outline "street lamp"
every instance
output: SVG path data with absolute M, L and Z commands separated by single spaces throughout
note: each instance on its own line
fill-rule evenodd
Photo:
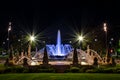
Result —
M 9 25 L 8 30 L 8 39 L 7 37 L 8 43 L 8 51 L 9 49 L 9 41 L 10 41 L 9 37 L 9 33 L 11 30 L 11 22 L 9 22 L 9 23 L 8 27 Z
M 84 39 L 84 38 L 81 34 L 79 37 L 78 35 L 78 40 L 80 44 L 80 48 L 81 47 L 83 46 L 81 44 Z
M 33 42 L 35 39 L 34 35 L 31 35 L 30 37 L 30 41 Z
M 31 46 L 33 41 L 35 41 L 35 36 L 34 35 L 30 35 L 29 38 L 29 42 L 30 40 L 28 47 L 28 57 L 31 57 Z
M 78 40 L 80 41 L 83 41 L 83 36 L 78 36 Z
M 105 38 L 106 42 L 105 40 L 106 44 L 105 42 L 106 46 L 106 57 L 108 55 L 108 51 L 107 42 L 107 24 L 105 22 L 103 25 L 104 32 L 105 30 Z

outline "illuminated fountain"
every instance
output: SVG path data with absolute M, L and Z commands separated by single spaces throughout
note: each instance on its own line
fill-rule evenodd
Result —
M 54 59 L 57 60 L 62 60 L 66 58 L 67 56 L 68 54 L 69 56 L 70 51 L 71 53 L 73 49 L 71 45 L 69 44 L 63 44 L 65 45 L 61 44 L 61 35 L 60 30 L 58 30 L 57 37 L 56 45 L 52 44 L 48 45 L 49 44 L 46 45 L 48 56 L 49 59 L 54 60 Z M 40 49 L 34 57 L 37 58 L 37 56 L 40 56 L 38 57 L 42 59 L 43 58 L 44 48 L 42 49 Z
M 56 46 L 54 45 L 46 45 L 48 54 L 50 59 L 64 59 L 72 50 L 72 46 L 68 44 L 63 45 L 62 43 L 61 45 L 61 37 L 60 30 L 58 30 L 57 38 L 57 42 Z
M 46 47 L 49 61 L 49 64 L 54 65 L 68 65 L 72 64 L 74 52 L 74 48 L 71 48 L 73 47 L 69 44 L 64 44 L 64 46 L 61 42 L 61 35 L 60 30 L 58 30 L 57 37 L 56 45 L 52 44 L 48 45 L 47 43 Z M 78 59 L 78 63 L 82 65 L 93 65 L 94 59 L 95 58 L 97 58 L 99 63 L 101 64 L 102 60 L 103 61 L 100 55 L 95 51 L 89 48 L 89 46 L 87 46 L 87 50 L 83 51 L 82 49 L 77 49 Z M 43 62 L 44 50 L 46 48 L 44 48 L 40 49 L 31 59 L 29 56 L 25 55 L 23 55 L 23 52 L 21 55 L 19 59 L 14 58 L 16 59 L 14 59 L 16 63 L 15 63 L 16 65 L 21 64 L 23 63 L 23 59 L 26 58 L 28 60 L 28 64 L 33 66 L 35 65 L 39 65 L 43 63 L 42 60 Z M 17 60 L 19 61 L 16 61 Z

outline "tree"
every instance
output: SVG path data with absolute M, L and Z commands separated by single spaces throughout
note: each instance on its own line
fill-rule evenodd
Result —
M 28 66 L 27 59 L 28 58 L 24 58 L 23 61 L 23 66 Z
M 93 65 L 97 66 L 98 64 L 98 60 L 95 56 L 94 60 Z
M 78 60 L 77 49 L 75 47 L 73 55 L 73 64 L 74 66 L 78 65 Z
M 48 56 L 46 47 L 45 46 L 44 53 L 43 60 L 43 64 L 48 64 Z
M 116 65 L 115 59 L 113 58 L 111 58 L 111 65 L 114 66 Z

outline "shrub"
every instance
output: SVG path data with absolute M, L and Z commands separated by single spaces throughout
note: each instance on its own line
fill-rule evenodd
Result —
M 85 70 L 94 69 L 94 67 L 93 66 L 85 65 L 86 66 L 81 66 L 80 69 L 81 74 L 82 73 L 87 71 Z
M 4 73 L 8 73 L 13 72 L 11 67 L 6 67 L 6 70 L 5 68 Z
M 25 69 L 21 72 L 24 73 L 29 73 L 29 69 L 27 68 L 23 68 Z
M 97 71 L 94 69 L 90 69 L 86 70 L 86 73 L 95 73 Z
M 3 64 L 0 64 L 0 74 L 3 73 L 4 73 L 5 68 Z
M 25 69 L 25 67 L 18 66 L 15 66 L 11 67 L 6 67 L 4 71 L 4 73 L 22 73 Z
M 43 72 L 47 73 L 51 73 L 56 71 L 53 69 L 39 69 L 38 72 L 42 73 L 40 72 L 45 73 Z
M 115 73 L 120 73 L 120 68 L 119 67 L 115 67 L 113 71 Z
M 73 67 L 69 69 L 71 70 L 70 71 L 74 73 L 79 72 L 79 68 L 77 67 Z
M 0 70 L 0 74 L 4 73 L 4 70 L 6 69 L 2 68 Z
M 14 72 L 18 73 L 22 73 L 25 68 L 23 67 L 17 66 L 19 67 L 13 67 L 14 71 Z
M 117 70 L 116 73 L 120 73 L 120 70 Z
M 107 68 L 102 71 L 105 73 L 113 73 L 113 69 L 111 68 Z
M 63 72 L 66 73 L 70 72 L 70 69 L 67 69 Z
M 54 72 L 56 71 L 52 68 L 48 67 L 49 68 L 45 67 L 45 68 L 38 66 L 33 66 L 28 68 L 30 73 L 36 73 L 47 72 L 52 73 L 50 72 Z
M 86 71 L 86 67 L 81 67 L 80 70 L 81 74 L 82 73 Z

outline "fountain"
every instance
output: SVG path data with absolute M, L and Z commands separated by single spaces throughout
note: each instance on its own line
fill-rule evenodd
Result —
M 52 44 L 47 44 L 46 46 L 48 55 L 48 59 L 53 60 L 62 60 L 66 58 L 68 54 L 69 56 L 69 53 L 71 53 L 73 49 L 71 45 L 69 44 L 63 44 L 65 45 L 61 44 L 61 35 L 60 30 L 58 30 L 57 37 L 56 45 Z M 35 54 L 34 58 L 37 58 L 42 59 L 43 57 L 44 49 L 45 48 L 41 49 Z
M 59 29 L 58 31 L 57 38 L 57 42 L 56 46 L 52 44 L 53 45 L 46 45 L 48 54 L 49 55 L 49 59 L 65 59 L 65 58 L 72 50 L 72 46 L 69 44 L 64 44 L 66 45 L 61 44 L 61 34 Z
M 47 44 L 46 46 L 49 62 L 49 64 L 54 65 L 68 65 L 72 64 L 73 58 L 73 54 L 74 54 L 72 46 L 69 44 L 64 44 L 64 46 L 61 42 L 61 35 L 60 30 L 58 30 L 57 37 L 56 45 L 52 44 Z M 88 45 L 87 50 L 84 51 L 80 49 L 77 49 L 78 59 L 78 63 L 82 65 L 92 65 L 93 63 L 94 58 L 97 58 L 99 63 L 101 64 L 102 60 L 103 61 L 99 54 L 95 51 L 89 48 L 89 47 Z M 39 50 L 32 58 L 32 60 L 29 56 L 28 58 L 28 55 L 23 55 L 23 52 L 18 60 L 17 57 L 15 58 L 14 59 L 16 63 L 15 64 L 15 65 L 22 64 L 25 57 L 27 60 L 29 65 L 35 66 L 33 65 L 38 65 L 42 64 L 44 53 L 44 49 L 46 48 L 43 48 Z

